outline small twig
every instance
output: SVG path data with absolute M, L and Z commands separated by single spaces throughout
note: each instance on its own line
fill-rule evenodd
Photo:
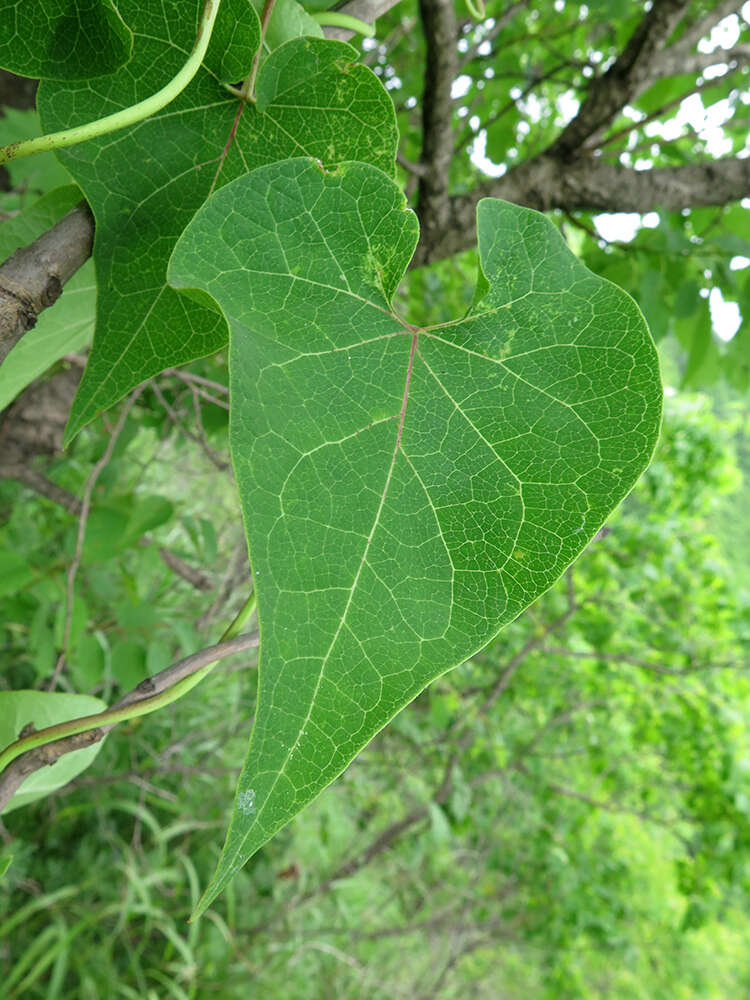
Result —
M 705 670 L 728 669 L 740 669 L 740 664 L 733 661 L 714 663 L 683 669 L 674 669 L 624 654 L 576 650 L 553 647 L 546 647 L 541 650 L 548 655 L 579 659 L 584 659 L 625 664 L 662 675 L 679 677 L 690 676 Z
M 229 395 L 229 388 L 221 383 L 204 377 L 189 371 L 177 368 L 167 368 L 161 374 L 164 376 L 174 376 L 186 382 L 191 382 L 205 387 L 209 389 L 213 392 L 225 395 Z
M 662 117 L 666 112 L 679 105 L 689 97 L 716 85 L 716 81 L 712 79 L 699 84 L 697 83 L 684 93 L 677 97 L 667 102 L 646 116 L 630 123 L 602 140 L 592 145 L 584 145 L 583 150 L 590 152 L 597 147 L 602 149 L 614 143 L 647 124 Z M 658 137 L 654 136 L 650 142 L 658 141 Z
M 72 493 L 52 481 L 29 465 L 19 462 L 5 466 L 0 466 L 0 477 L 16 480 L 20 483 L 51 502 L 61 506 L 75 517 L 79 517 L 81 512 L 81 500 Z
M 250 574 L 248 564 L 247 550 L 243 540 L 237 546 L 233 555 L 230 560 L 214 601 L 210 608 L 205 611 L 198 620 L 198 628 L 205 628 L 215 617 L 219 609 L 225 604 L 232 592 L 237 589 L 239 572 L 244 566 L 248 584 L 249 584 Z
M 81 561 L 92 494 L 100 475 L 109 462 L 118 439 L 132 408 L 145 387 L 141 385 L 132 392 L 124 406 L 112 431 L 104 453 L 94 467 L 86 483 L 82 500 L 74 556 L 68 571 L 66 591 L 66 607 L 62 646 L 54 671 L 47 690 L 54 691 L 63 668 L 70 640 L 75 592 L 75 580 Z
M 567 68 L 567 63 L 559 63 L 550 70 L 534 78 L 523 88 L 521 93 L 517 98 L 513 98 L 495 113 L 482 122 L 482 129 L 487 130 L 498 121 L 517 106 L 519 102 L 525 100 L 539 85 L 550 80 L 563 69 Z M 454 155 L 463 149 L 470 142 L 476 138 L 476 133 L 468 127 L 457 140 L 454 146 Z M 481 94 L 477 96 L 481 98 Z
M 81 500 L 72 493 L 57 484 L 30 466 L 20 463 L 16 463 L 6 466 L 0 466 L 0 477 L 14 479 L 46 499 L 62 507 L 75 517 L 80 517 L 82 505 Z M 158 552 L 163 562 L 175 573 L 195 588 L 204 592 L 213 589 L 213 583 L 207 575 L 186 563 L 183 559 L 163 546 L 158 546 Z M 139 541 L 140 545 L 146 547 L 156 544 L 154 538 L 149 535 L 143 535 Z
M 576 800 L 597 809 L 615 814 L 630 815 L 644 822 L 657 825 L 667 830 L 684 845 L 690 847 L 689 840 L 675 828 L 675 823 L 642 810 L 635 809 L 610 801 L 594 799 L 586 794 L 575 789 L 559 785 L 553 782 L 545 781 L 544 786 L 556 794 Z M 516 764 L 514 769 L 528 777 L 532 777 L 529 771 L 521 764 Z
M 416 19 L 412 17 L 403 17 L 392 31 L 374 47 L 369 51 L 364 53 L 359 61 L 366 66 L 371 66 L 377 57 L 380 51 L 387 52 L 392 57 L 396 47 L 402 39 L 412 33 L 416 23 Z
M 212 590 L 214 586 L 210 578 L 200 570 L 191 566 L 180 557 L 163 546 L 159 546 L 158 551 L 160 557 L 167 567 L 197 590 L 204 592 Z M 145 535 L 141 542 L 146 546 L 153 544 L 153 540 Z
M 200 436 L 195 434 L 186 427 L 175 410 L 166 399 L 158 384 L 154 381 L 151 385 L 157 398 L 177 429 L 201 448 L 204 452 L 209 460 L 215 467 L 221 471 L 227 471 L 229 468 L 229 464 L 220 458 L 216 452 L 209 446 L 205 440 L 201 440 Z
M 416 163 L 406 158 L 400 150 L 399 150 L 396 155 L 397 162 L 406 170 L 411 174 L 421 177 L 425 175 L 426 171 L 425 165 L 421 163 Z
M 519 2 L 512 3 L 496 18 L 494 26 L 482 36 L 480 40 L 468 49 L 460 63 L 461 70 L 472 61 L 478 54 L 479 48 L 487 42 L 494 40 L 519 11 L 528 6 L 530 0 L 519 0 Z

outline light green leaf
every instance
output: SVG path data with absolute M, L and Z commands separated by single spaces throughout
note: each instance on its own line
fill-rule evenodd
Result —
M 0 410 L 4 409 L 31 382 L 68 353 L 79 351 L 87 345 L 93 337 L 95 301 L 93 262 L 89 261 L 66 283 L 61 297 L 53 307 L 42 312 L 34 328 L 27 333 L 10 352 L 0 367 Z M 0 260 L 4 260 L 20 247 L 30 243 L 56 222 L 81 200 L 81 191 L 74 185 L 67 185 L 49 192 L 18 215 L 7 221 L 0 228 Z
M 95 714 L 107 708 L 102 700 L 91 696 L 31 691 L 0 691 L 0 749 L 5 747 L 16 740 L 24 727 L 31 722 L 38 729 L 84 716 Z M 50 766 L 44 767 L 29 776 L 4 809 L 6 813 L 47 795 L 70 781 L 92 763 L 102 746 L 101 741 L 94 745 L 69 753 Z
M 126 538 L 127 544 L 132 544 L 144 534 L 166 523 L 171 519 L 174 509 L 172 504 L 165 497 L 155 496 L 138 496 L 133 510 L 129 519 L 126 531 Z
M 127 691 L 133 688 L 147 676 L 146 657 L 146 651 L 140 643 L 133 640 L 124 640 L 112 646 L 111 667 L 113 676 L 123 690 Z
M 9 174 L 11 190 L 0 195 L 0 209 L 7 214 L 16 213 L 56 187 L 72 184 L 70 175 L 58 161 L 54 154 L 50 152 L 36 155 L 32 157 L 10 160 L 3 167 Z M 37 137 L 41 134 L 41 128 L 36 111 L 4 107 L 0 123 L 0 146 Z
M 205 909 L 247 859 L 334 779 L 378 731 L 434 678 L 470 657 L 553 583 L 590 540 L 648 463 L 658 434 L 662 396 L 656 352 L 639 308 L 624 292 L 588 271 L 568 250 L 556 228 L 540 214 L 496 200 L 483 200 L 477 209 L 483 295 L 465 319 L 420 330 L 394 314 L 389 303 L 417 242 L 417 222 L 394 183 L 371 166 L 349 163 L 330 173 L 300 158 L 258 169 L 219 192 L 199 211 L 174 250 L 169 277 L 177 287 L 198 287 L 219 302 L 230 324 L 231 445 L 258 598 L 262 642 L 259 697 L 252 739 L 220 865 L 198 909 Z
M 9 0 L 0 0 L 0 24 L 4 25 L 0 45 L 0 66 L 22 76 L 61 79 L 80 79 L 112 73 L 127 62 L 131 54 L 133 37 L 111 0 Z
M 506 159 L 509 149 L 516 144 L 516 128 L 522 117 L 515 103 L 510 110 L 487 128 L 487 133 L 485 151 L 487 157 L 495 163 L 502 163 Z
M 168 367 L 211 354 L 226 344 L 227 330 L 223 318 L 210 306 L 177 293 L 166 284 L 166 265 L 177 238 L 211 190 L 257 166 L 291 156 L 312 155 L 328 165 L 355 158 L 394 172 L 397 135 L 392 101 L 372 71 L 354 62 L 356 51 L 345 43 L 296 37 L 273 52 L 263 64 L 257 82 L 258 105 L 240 103 L 220 85 L 227 75 L 227 38 L 236 52 L 250 53 L 259 42 L 258 17 L 248 0 L 223 0 L 205 64 L 186 90 L 160 113 L 137 126 L 60 152 L 60 157 L 83 190 L 96 218 L 95 262 L 99 290 L 94 346 L 72 409 L 66 440 L 143 380 Z M 151 4 L 123 0 L 118 7 L 137 37 L 130 64 L 113 76 L 77 85 L 42 84 L 38 101 L 45 129 L 53 130 L 79 124 L 124 107 L 155 92 L 177 72 L 193 42 L 199 3 L 188 18 L 183 4 L 159 5 L 156 18 Z M 238 24 L 245 26 L 244 50 L 237 35 Z M 242 60 L 232 59 L 234 76 Z
M 0 574 L 0 598 L 17 593 L 27 587 L 29 583 L 33 581 L 34 575 L 32 570 L 27 561 L 19 554 L 13 550 L 0 547 L 0 566 L 2 566 L 2 574 Z
M 323 32 L 320 26 L 296 0 L 276 0 L 264 39 L 264 51 L 269 52 L 277 48 L 285 42 L 298 36 L 304 35 L 316 37 L 323 37 Z M 260 16 L 264 5 L 264 0 L 254 0 L 254 6 Z

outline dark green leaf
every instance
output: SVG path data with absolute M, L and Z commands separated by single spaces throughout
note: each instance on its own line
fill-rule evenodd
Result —
M 0 23 L 3 27 L 0 49 L 0 66 L 22 76 L 71 80 L 79 80 L 112 73 L 127 62 L 131 54 L 133 35 L 110 0 L 0 0 Z
M 223 0 L 206 62 L 188 88 L 159 114 L 137 126 L 59 153 L 85 193 L 96 218 L 97 317 L 93 350 L 72 409 L 66 440 L 144 379 L 168 367 L 213 353 L 226 343 L 226 323 L 214 309 L 174 291 L 166 285 L 166 263 L 177 238 L 211 190 L 262 164 L 306 152 L 328 165 L 355 158 L 393 172 L 397 137 L 392 104 L 378 80 L 368 69 L 355 63 L 356 51 L 342 42 L 296 38 L 273 52 L 264 63 L 257 82 L 258 105 L 240 103 L 221 86 L 229 38 L 236 51 L 249 53 L 259 41 L 258 15 L 246 0 Z M 187 18 L 183 4 L 167 7 L 166 18 L 154 20 L 143 4 L 123 0 L 119 8 L 137 36 L 133 57 L 127 67 L 112 77 L 88 82 L 85 87 L 44 84 L 40 89 L 39 105 L 45 129 L 53 130 L 90 120 L 149 96 L 176 74 L 192 44 L 199 4 Z M 237 36 L 238 20 L 245 30 L 244 51 Z

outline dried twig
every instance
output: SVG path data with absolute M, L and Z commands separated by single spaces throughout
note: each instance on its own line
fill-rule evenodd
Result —
M 133 391 L 125 404 L 111 433 L 105 451 L 93 468 L 87 480 L 82 500 L 74 556 L 68 571 L 66 590 L 66 607 L 62 646 L 54 671 L 49 683 L 47 690 L 54 691 L 63 668 L 70 640 L 75 592 L 75 580 L 81 561 L 92 494 L 100 475 L 110 461 L 115 445 L 134 404 L 143 391 L 144 386 L 140 386 Z

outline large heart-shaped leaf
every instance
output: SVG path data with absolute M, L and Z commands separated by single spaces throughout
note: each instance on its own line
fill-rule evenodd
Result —
M 470 657 L 553 583 L 593 536 L 649 462 L 660 426 L 661 388 L 655 350 L 639 308 L 623 291 L 584 268 L 542 214 L 496 200 L 484 200 L 477 209 L 481 272 L 475 304 L 465 319 L 421 330 L 394 314 L 389 303 L 417 242 L 417 222 L 394 183 L 373 167 L 350 163 L 329 174 L 309 160 L 297 159 L 256 170 L 209 198 L 176 246 L 169 273 L 175 286 L 200 288 L 219 302 L 230 324 L 231 445 L 258 598 L 262 643 L 259 699 L 252 738 L 220 867 L 199 908 L 206 907 L 248 857 L 322 790 L 390 719 L 436 676 Z
M 241 104 L 220 85 L 246 74 L 259 41 L 258 17 L 249 0 L 223 0 L 204 65 L 188 88 L 161 112 L 137 126 L 60 152 L 60 158 L 83 190 L 96 218 L 95 258 L 98 295 L 94 345 L 72 409 L 66 437 L 68 442 L 84 425 L 143 380 L 167 368 L 214 352 L 226 344 L 227 332 L 223 317 L 205 304 L 178 294 L 166 285 L 166 264 L 177 238 L 210 191 L 254 167 L 291 156 L 310 154 L 329 166 L 350 158 L 368 162 L 394 173 L 397 135 L 393 105 L 375 74 L 354 62 L 356 51 L 342 42 L 297 37 L 275 50 L 263 63 L 256 86 L 257 103 Z M 38 100 L 45 131 L 68 127 L 122 108 L 157 91 L 179 70 L 193 44 L 200 2 L 186 15 L 185 2 L 121 0 L 119 10 L 136 35 L 130 64 L 112 76 L 77 85 L 42 84 Z
M 110 0 L 88 0 L 84 3 L 67 0 L 0 0 L 0 23 L 3 27 L 0 43 L 0 66 L 23 76 L 64 79 L 79 79 L 111 73 L 128 61 L 132 47 L 132 34 Z

